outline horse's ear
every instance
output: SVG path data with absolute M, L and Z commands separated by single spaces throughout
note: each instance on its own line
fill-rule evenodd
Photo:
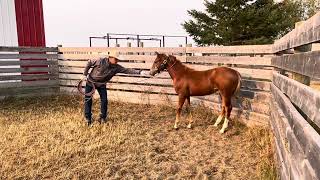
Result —
M 155 54 L 158 56 L 159 54 L 156 50 Z

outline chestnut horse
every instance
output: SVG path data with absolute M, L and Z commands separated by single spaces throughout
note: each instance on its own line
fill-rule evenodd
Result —
M 221 112 L 214 125 L 217 126 L 222 120 L 225 116 L 225 119 L 220 133 L 224 133 L 226 128 L 227 128 L 232 108 L 231 99 L 240 89 L 241 83 L 241 78 L 240 73 L 230 68 L 224 67 L 220 67 L 203 71 L 197 71 L 188 67 L 184 65 L 174 56 L 170 55 L 160 54 L 156 52 L 157 56 L 154 62 L 150 71 L 150 75 L 153 76 L 158 73 L 162 71 L 167 70 L 173 81 L 173 85 L 175 90 L 179 97 L 179 101 L 176 113 L 176 118 L 174 128 L 177 129 L 180 120 L 181 110 L 186 99 L 187 101 L 187 109 L 190 113 L 190 96 L 202 96 L 212 94 L 218 90 L 221 96 L 222 102 L 222 108 Z M 189 123 L 187 127 L 190 128 L 193 121 L 192 118 L 189 118 Z

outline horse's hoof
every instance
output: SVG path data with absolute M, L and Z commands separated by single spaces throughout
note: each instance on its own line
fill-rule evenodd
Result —
M 178 126 L 174 126 L 174 129 L 177 130 L 180 128 Z
M 216 124 L 212 125 L 215 127 L 218 127 L 218 125 Z
M 187 127 L 189 129 L 193 128 L 192 127 L 190 123 Z
M 226 131 L 223 129 L 222 128 L 219 132 L 221 133 L 219 134 L 222 134 Z

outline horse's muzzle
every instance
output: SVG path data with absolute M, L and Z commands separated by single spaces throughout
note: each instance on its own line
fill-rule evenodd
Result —
M 158 69 L 154 69 L 150 70 L 150 75 L 153 76 L 158 73 Z

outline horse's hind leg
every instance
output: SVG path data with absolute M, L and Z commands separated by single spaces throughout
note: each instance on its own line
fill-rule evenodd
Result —
M 216 127 L 220 124 L 225 115 L 225 109 L 223 105 L 222 104 L 222 108 L 220 109 L 222 109 L 214 125 Z
M 226 129 L 228 126 L 228 124 L 230 116 L 232 109 L 231 98 L 226 98 L 225 104 L 224 108 L 225 106 L 225 112 L 227 113 L 225 117 L 224 123 L 222 129 L 218 132 L 223 133 L 224 133 Z
M 216 128 L 218 126 L 224 117 L 225 115 L 225 106 L 224 108 L 225 104 L 225 101 L 223 97 L 222 96 L 221 110 L 221 111 L 214 125 Z
M 191 109 L 190 99 L 190 95 L 188 98 L 187 96 L 187 102 L 186 107 L 188 115 L 189 123 L 187 127 L 188 128 L 190 129 L 192 126 L 193 121 Z
M 184 96 L 179 96 L 179 100 L 177 109 L 176 114 L 176 118 L 174 128 L 177 129 L 178 129 L 178 125 L 180 121 L 182 107 L 185 101 L 186 97 Z

